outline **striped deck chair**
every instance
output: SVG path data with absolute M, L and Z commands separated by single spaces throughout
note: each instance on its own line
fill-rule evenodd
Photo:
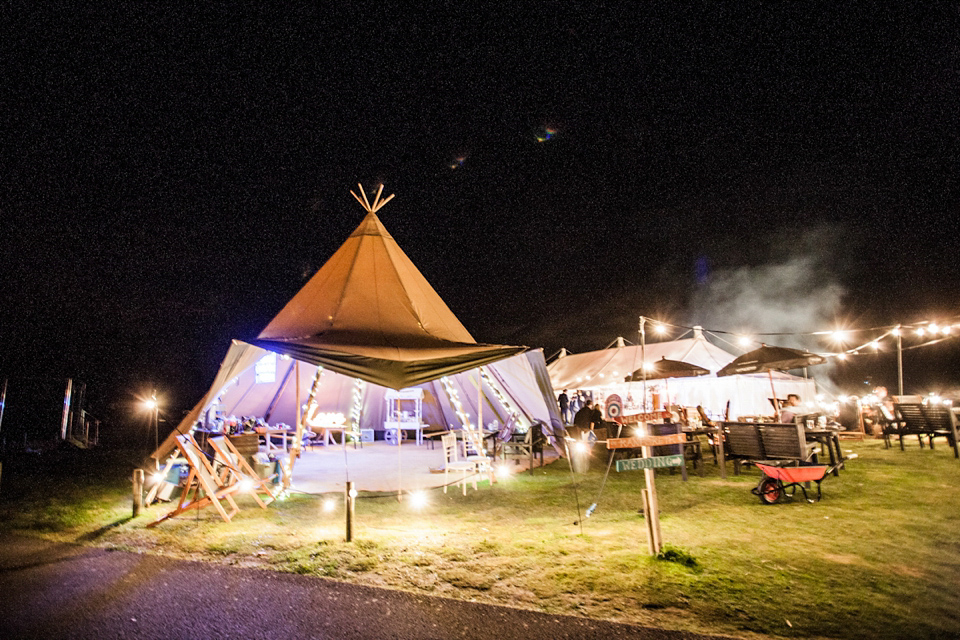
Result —
M 239 509 L 232 495 L 240 489 L 239 483 L 224 484 L 214 471 L 213 467 L 190 434 L 177 435 L 174 442 L 190 466 L 190 471 L 183 491 L 176 508 L 147 526 L 152 527 L 166 520 L 193 509 L 199 509 L 212 504 L 224 521 L 229 522 Z M 229 514 L 220 501 L 225 499 L 231 508 Z
M 219 472 L 219 477 L 224 486 L 236 483 L 240 485 L 242 491 L 249 491 L 261 508 L 266 508 L 266 505 L 275 500 L 275 496 L 266 479 L 260 477 L 249 464 L 244 456 L 240 454 L 232 442 L 225 436 L 217 436 L 209 439 L 208 441 L 214 451 L 214 462 L 220 465 Z M 265 499 L 261 499 L 259 494 L 265 494 Z

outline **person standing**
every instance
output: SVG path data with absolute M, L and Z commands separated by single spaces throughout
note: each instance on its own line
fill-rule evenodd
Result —
M 573 421 L 574 426 L 586 431 L 592 430 L 593 426 L 593 416 L 592 401 L 587 400 L 577 412 Z
M 568 413 L 569 409 L 569 398 L 567 394 L 567 390 L 565 388 L 560 395 L 558 399 L 561 416 L 564 424 L 569 424 L 569 417 Z
M 595 403 L 593 408 L 591 422 L 592 420 L 591 428 L 591 432 L 596 428 L 604 426 L 603 412 L 600 407 L 600 402 Z

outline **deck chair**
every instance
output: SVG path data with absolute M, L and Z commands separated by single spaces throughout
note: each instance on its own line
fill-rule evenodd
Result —
M 193 509 L 199 509 L 212 504 L 224 521 L 229 522 L 240 510 L 232 496 L 240 489 L 238 482 L 225 485 L 213 470 L 212 466 L 191 435 L 177 435 L 174 442 L 191 467 L 183 492 L 176 508 L 147 526 L 152 527 L 166 520 Z M 231 508 L 229 514 L 220 501 L 225 499 Z
M 208 439 L 208 441 L 214 452 L 214 462 L 219 465 L 219 478 L 224 486 L 236 483 L 242 487 L 245 483 L 250 485 L 249 491 L 260 507 L 265 509 L 267 504 L 275 500 L 275 496 L 266 479 L 260 477 L 226 436 L 219 436 Z M 261 499 L 259 494 L 264 494 L 265 498 Z
M 170 455 L 163 468 L 157 472 L 163 479 L 154 483 L 144 500 L 144 504 L 147 506 L 151 505 L 154 501 L 168 500 L 173 489 L 176 485 L 165 480 L 174 464 L 183 463 L 184 459 L 174 455 Z
M 478 463 L 474 461 L 460 459 L 459 454 L 459 448 L 456 434 L 452 432 L 441 436 L 441 440 L 444 451 L 444 493 L 447 493 L 448 479 L 449 472 L 460 473 L 464 475 L 458 483 L 462 485 L 463 495 L 466 496 L 466 486 L 468 477 L 472 475 L 474 489 L 477 490 L 477 483 L 476 476 L 478 473 Z

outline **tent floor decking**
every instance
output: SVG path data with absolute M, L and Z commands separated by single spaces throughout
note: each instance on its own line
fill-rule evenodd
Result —
M 291 485 L 294 491 L 317 494 L 343 491 L 348 477 L 358 491 L 409 491 L 439 487 L 444 484 L 444 451 L 438 442 L 432 450 L 429 442 L 419 446 L 411 443 L 399 447 L 380 441 L 376 441 L 355 449 L 351 444 L 345 448 L 339 445 L 306 449 L 295 463 Z M 510 458 L 505 463 L 513 474 L 529 469 L 529 459 Z M 548 464 L 556 458 L 556 453 L 547 448 L 544 453 L 544 463 Z M 447 482 L 453 483 L 463 476 L 459 472 L 447 476 Z M 539 455 L 534 465 L 539 465 Z M 431 469 L 440 470 L 436 474 Z

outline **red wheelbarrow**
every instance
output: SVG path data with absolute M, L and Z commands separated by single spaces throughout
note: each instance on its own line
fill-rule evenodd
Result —
M 808 462 L 800 462 L 799 466 L 777 466 L 777 462 L 753 462 L 764 474 L 758 486 L 751 490 L 765 504 L 774 504 L 781 501 L 792 500 L 798 487 L 803 493 L 804 497 L 808 502 L 812 503 L 821 499 L 821 483 L 825 476 L 832 471 L 832 467 Z M 817 488 L 816 501 L 810 498 L 804 485 L 815 481 Z

